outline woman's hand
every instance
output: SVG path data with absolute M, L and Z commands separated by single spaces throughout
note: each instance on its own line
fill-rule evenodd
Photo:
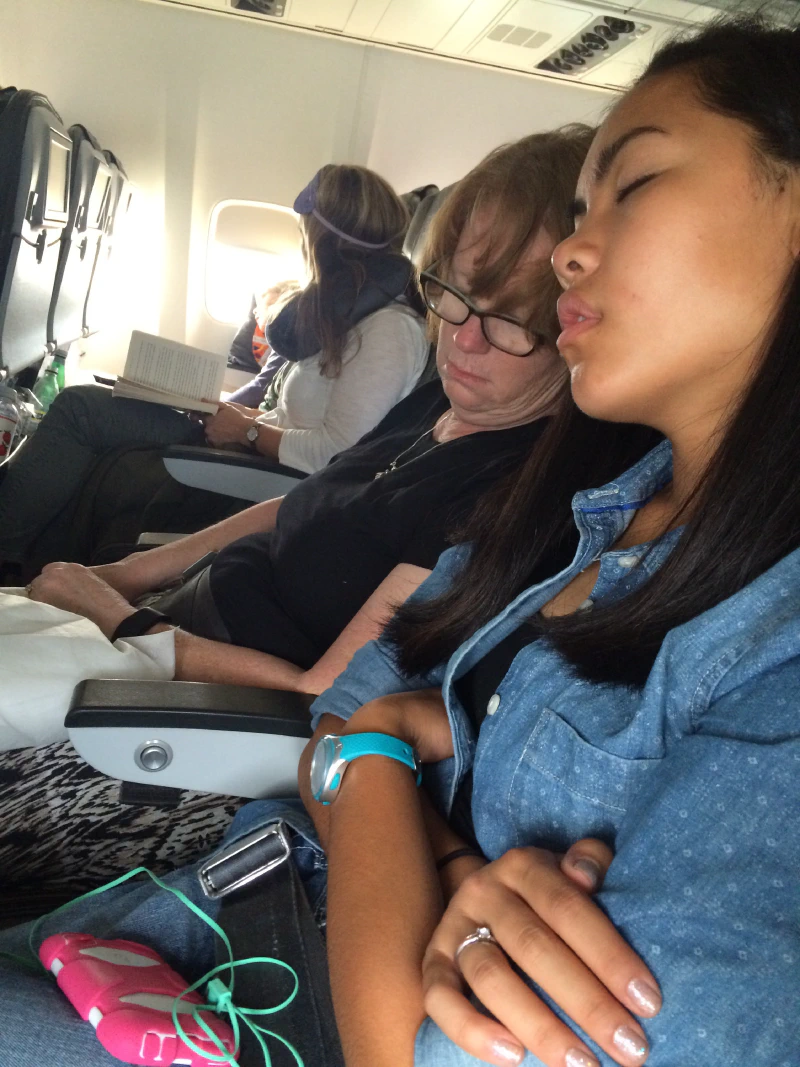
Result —
M 89 569 L 77 564 L 60 562 L 48 564 L 31 584 L 29 590 L 30 599 L 46 603 L 88 618 L 96 624 L 109 638 L 121 621 L 135 610 L 124 597 Z
M 260 409 L 256 408 L 251 408 L 238 402 L 226 401 L 225 403 L 227 407 L 235 408 L 243 414 L 255 419 L 262 413 Z M 209 418 L 213 418 L 215 416 L 209 416 Z
M 406 742 L 416 749 L 422 762 L 437 762 L 453 755 L 452 735 L 441 691 L 436 688 L 381 697 L 362 706 L 348 721 L 342 733 L 380 732 L 390 734 Z
M 205 419 L 205 434 L 207 442 L 214 447 L 222 447 L 234 444 L 247 445 L 246 432 L 254 423 L 254 418 L 246 413 L 237 405 L 226 403 L 221 403 L 216 414 Z
M 596 1057 L 513 971 L 513 962 L 553 999 L 593 1040 L 620 1064 L 636 1067 L 644 1062 L 649 1051 L 644 1035 L 631 1013 L 649 1017 L 660 1011 L 661 997 L 652 975 L 587 893 L 598 889 L 612 858 L 610 850 L 598 840 L 586 839 L 574 844 L 563 858 L 543 849 L 516 848 L 468 877 L 453 897 L 430 943 L 422 965 L 426 1011 L 450 1039 L 479 1059 L 504 1066 L 521 1061 L 527 1048 L 549 1067 L 599 1067 Z M 498 944 L 483 941 L 466 946 L 455 959 L 458 946 L 480 927 L 488 927 Z M 496 1018 L 491 1020 L 476 1010 L 465 994 L 465 984 Z

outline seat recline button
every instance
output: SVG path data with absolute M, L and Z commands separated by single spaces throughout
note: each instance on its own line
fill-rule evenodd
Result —
M 488 699 L 486 711 L 488 716 L 494 715 L 500 706 L 501 699 L 499 694 L 495 693 Z
M 171 763 L 173 756 L 172 749 L 166 742 L 155 740 L 141 744 L 137 749 L 134 756 L 135 762 L 141 769 L 151 772 L 161 771 Z

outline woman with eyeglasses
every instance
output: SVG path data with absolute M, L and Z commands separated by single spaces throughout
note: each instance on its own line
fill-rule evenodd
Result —
M 357 649 L 379 633 L 390 612 L 421 584 L 486 491 L 516 472 L 532 452 L 567 390 L 567 374 L 554 346 L 556 290 L 548 260 L 557 239 L 564 236 L 572 190 L 592 132 L 584 126 L 532 136 L 494 152 L 459 183 L 433 221 L 422 286 L 438 338 L 437 361 L 442 378 L 411 393 L 367 437 L 281 498 L 265 502 L 183 540 L 95 569 L 53 563 L 32 583 L 31 596 L 88 617 L 109 637 L 138 611 L 132 602 L 169 583 L 208 552 L 218 552 L 212 563 L 176 592 L 154 601 L 152 606 L 169 616 L 159 626 L 175 630 L 176 678 L 322 692 L 343 669 Z M 148 839 L 152 855 L 164 855 L 166 833 L 172 862 L 191 853 L 200 832 L 205 843 L 234 806 L 194 796 L 169 816 L 118 808 L 114 784 L 82 765 L 64 744 L 0 756 L 0 865 L 6 885 L 34 878 L 47 855 L 51 880 L 57 871 L 76 886 L 90 884 L 140 855 Z M 640 433 L 585 421 L 591 441 L 584 450 L 588 470 L 609 478 L 646 447 Z M 106 822 L 114 848 L 78 848 L 68 832 L 71 797 L 84 815 L 90 787 L 94 823 Z M 53 826 L 47 799 L 31 804 L 32 782 L 42 782 L 43 798 L 58 795 L 59 826 Z M 158 618 L 151 615 L 125 624 L 155 629 Z M 12 863 L 23 823 L 28 846 Z M 553 545 L 552 566 L 561 558 L 561 546 Z

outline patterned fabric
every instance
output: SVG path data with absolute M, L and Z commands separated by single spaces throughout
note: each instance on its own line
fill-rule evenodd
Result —
M 5 922 L 36 911 L 36 900 L 46 901 L 40 911 L 48 910 L 54 899 L 73 897 L 142 864 L 156 873 L 166 872 L 212 850 L 228 828 L 234 814 L 244 803 L 243 799 L 185 791 L 175 808 L 121 804 L 119 798 L 120 782 L 98 773 L 80 758 L 69 741 L 52 745 L 11 751 L 0 756 L 0 913 Z

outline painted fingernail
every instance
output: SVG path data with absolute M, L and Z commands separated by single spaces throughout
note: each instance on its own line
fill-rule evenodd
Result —
M 524 1049 L 520 1046 L 499 1038 L 491 1045 L 491 1051 L 497 1062 L 504 1064 L 520 1064 L 524 1055 Z
M 639 1008 L 639 1014 L 650 1016 L 657 1014 L 662 1005 L 662 999 L 659 990 L 650 983 L 642 979 L 634 979 L 629 982 L 627 989 L 629 996 Z
M 572 867 L 584 875 L 589 881 L 591 890 L 595 890 L 600 883 L 601 877 L 601 869 L 598 863 L 590 858 L 581 858 L 576 860 L 572 863 Z
M 643 1032 L 632 1026 L 620 1026 L 613 1034 L 613 1043 L 620 1052 L 634 1060 L 643 1061 L 649 1052 L 649 1048 Z
M 590 1053 L 586 1050 L 575 1048 L 568 1051 L 565 1058 L 566 1067 L 600 1067 L 599 1061 Z

